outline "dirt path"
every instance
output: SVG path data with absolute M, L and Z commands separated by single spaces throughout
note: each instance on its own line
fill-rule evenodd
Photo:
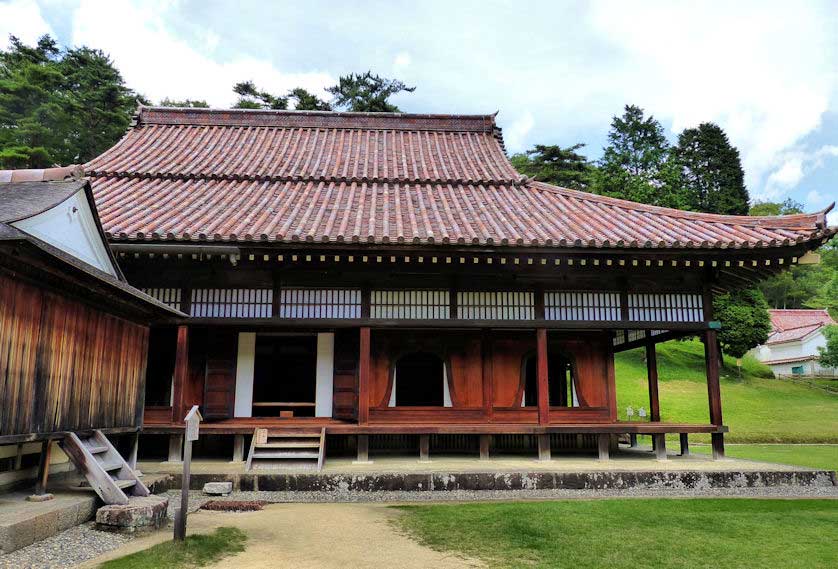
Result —
M 189 516 L 189 533 L 207 533 L 220 526 L 235 526 L 244 531 L 249 537 L 245 552 L 226 559 L 211 567 L 243 569 L 271 567 L 286 569 L 353 569 L 357 568 L 456 569 L 482 567 L 480 562 L 434 551 L 420 545 L 400 532 L 391 522 L 401 512 L 376 504 L 274 504 L 266 506 L 262 512 L 240 513 L 200 512 Z M 104 557 L 97 558 L 97 563 L 142 549 L 170 537 L 171 533 L 167 531 L 164 536 L 159 534 L 134 541 Z

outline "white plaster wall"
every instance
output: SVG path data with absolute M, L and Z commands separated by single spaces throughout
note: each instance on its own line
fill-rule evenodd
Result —
M 331 417 L 333 406 L 333 381 L 334 359 L 334 333 L 318 333 L 317 338 L 316 388 L 315 401 L 315 417 Z
M 15 222 L 13 226 L 103 271 L 115 276 L 117 274 L 96 226 L 95 219 L 83 190 L 79 190 L 76 194 L 51 209 L 34 216 Z
M 236 370 L 236 383 L 234 413 L 234 417 L 251 417 L 252 413 L 255 360 L 256 333 L 238 333 L 238 346 Z

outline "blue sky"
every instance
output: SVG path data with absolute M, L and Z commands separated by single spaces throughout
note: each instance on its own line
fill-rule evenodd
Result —
M 65 44 L 96 46 L 110 53 L 131 87 L 151 98 L 204 98 L 214 106 L 227 106 L 235 99 L 229 87 L 236 81 L 251 79 L 264 88 L 280 93 L 299 84 L 317 92 L 345 72 L 371 70 L 418 86 L 415 93 L 395 99 L 405 112 L 490 113 L 497 111 L 509 151 L 521 151 L 537 143 L 569 145 L 584 141 L 588 156 L 598 158 L 605 143 L 610 121 L 627 103 L 638 104 L 661 121 L 673 142 L 681 130 L 707 120 L 719 123 L 742 153 L 748 187 L 754 199 L 796 198 L 812 212 L 838 199 L 838 10 L 836 2 L 618 2 L 385 1 L 348 2 L 186 1 L 0 0 L 0 46 L 10 32 L 30 41 L 48 31 Z

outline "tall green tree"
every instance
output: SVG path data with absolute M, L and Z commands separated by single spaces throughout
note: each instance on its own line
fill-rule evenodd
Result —
M 562 187 L 580 190 L 587 190 L 590 185 L 593 174 L 594 166 L 578 151 L 586 145 L 580 143 L 566 148 L 555 145 L 535 145 L 534 148 L 524 153 L 513 155 L 510 160 L 517 171 L 534 179 Z
M 678 136 L 678 143 L 675 149 L 675 156 L 681 167 L 681 177 L 690 210 L 720 214 L 747 215 L 749 207 L 749 195 L 744 182 L 744 175 L 739 152 L 730 142 L 724 130 L 716 124 L 707 122 L 695 128 L 686 129 Z
M 0 52 L 0 167 L 11 168 L 43 167 L 84 162 L 96 156 L 114 144 L 127 129 L 140 97 L 125 85 L 119 72 L 104 52 L 84 47 L 62 49 L 50 35 L 41 37 L 35 46 L 28 46 L 12 35 L 9 48 Z
M 303 88 L 298 87 L 290 91 L 288 95 L 289 99 L 293 100 L 295 110 L 329 111 L 333 109 L 330 104 Z
M 688 206 L 681 184 L 680 171 L 661 124 L 652 116 L 646 117 L 642 108 L 632 105 L 627 105 L 622 116 L 614 116 L 608 136 L 609 145 L 605 148 L 597 169 L 592 188 L 596 193 L 647 204 L 684 208 Z
M 414 92 L 416 87 L 410 87 L 398 80 L 385 78 L 368 71 L 362 74 L 352 73 L 339 78 L 338 84 L 326 89 L 333 97 L 333 105 L 338 108 L 356 112 L 401 112 L 399 108 L 387 100 L 391 97 L 402 92 Z
M 736 358 L 741 358 L 751 349 L 765 342 L 771 330 L 770 317 L 768 313 L 768 306 L 761 292 L 755 288 L 748 288 L 725 294 L 716 296 L 713 303 L 715 318 L 721 322 L 722 327 L 718 334 L 718 338 L 724 352 Z

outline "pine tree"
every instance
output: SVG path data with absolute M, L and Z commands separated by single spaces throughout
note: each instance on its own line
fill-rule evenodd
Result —
M 514 155 L 509 159 L 518 172 L 539 181 L 556 185 L 562 187 L 580 190 L 586 190 L 590 184 L 594 166 L 582 155 L 576 152 L 586 145 L 580 143 L 566 148 L 555 145 L 535 145 L 533 149 L 521 154 Z
M 684 130 L 679 136 L 675 154 L 681 166 L 681 174 L 688 201 L 687 205 L 689 209 L 711 213 L 739 215 L 747 215 L 749 210 L 749 195 L 744 183 L 744 175 L 738 150 L 730 142 L 725 132 L 715 123 L 702 123 L 697 127 Z
M 401 112 L 399 108 L 388 101 L 390 97 L 401 92 L 414 92 L 417 87 L 409 87 L 399 80 L 383 78 L 378 75 L 373 75 L 371 71 L 361 74 L 350 74 L 339 78 L 338 84 L 326 89 L 334 98 L 334 106 L 355 112 Z
M 96 156 L 114 144 L 126 131 L 140 98 L 136 93 L 126 87 L 120 74 L 106 54 L 86 47 L 61 49 L 50 36 L 42 36 L 34 47 L 27 46 L 12 35 L 9 50 L 0 52 L 0 167 L 11 168 L 43 167 L 84 162 Z
M 633 105 L 627 105 L 622 116 L 613 118 L 608 138 L 609 144 L 604 150 L 592 187 L 596 193 L 648 204 L 682 208 L 687 205 L 681 186 L 680 172 L 662 126 L 653 116 L 645 117 L 642 109 Z

